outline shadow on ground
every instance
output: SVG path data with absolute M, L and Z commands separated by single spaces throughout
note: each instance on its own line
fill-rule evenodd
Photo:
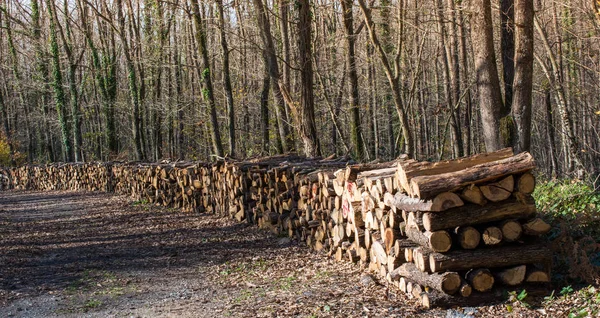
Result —
M 247 225 L 237 224 L 208 215 L 201 215 L 163 209 L 150 206 L 133 204 L 121 197 L 95 193 L 52 192 L 42 194 L 27 192 L 0 192 L 0 283 L 0 289 L 23 295 L 33 295 L 46 291 L 64 289 L 75 284 L 91 271 L 131 271 L 176 270 L 198 266 L 217 265 L 245 255 L 252 249 L 278 249 L 272 237 L 258 236 L 246 229 Z

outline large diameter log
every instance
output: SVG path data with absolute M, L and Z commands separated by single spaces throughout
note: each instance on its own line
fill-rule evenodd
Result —
M 497 202 L 502 201 L 507 199 L 511 196 L 514 186 L 514 179 L 512 175 L 499 182 L 481 186 L 480 189 L 484 197 L 488 200 L 493 202 Z M 512 190 L 508 190 L 508 189 L 502 185 L 503 181 L 505 183 L 512 183 L 513 186 L 508 187 Z
M 449 272 L 438 274 L 439 273 L 430 274 L 421 272 L 413 263 L 405 263 L 393 271 L 391 274 L 392 280 L 399 280 L 399 277 L 405 277 L 421 285 L 429 287 L 447 294 L 455 294 L 459 289 L 461 285 L 461 279 L 460 275 L 454 272 Z
M 527 268 L 526 264 L 510 268 L 496 272 L 494 276 L 496 277 L 498 281 L 505 285 L 510 286 L 515 286 L 521 284 L 525 279 Z
M 490 270 L 483 268 L 475 269 L 469 271 L 466 275 L 466 279 L 475 290 L 481 292 L 485 292 L 491 290 L 493 286 L 495 281 L 494 277 L 490 271 Z
M 398 164 L 398 180 L 402 187 L 410 194 L 410 184 L 411 178 L 419 176 L 429 176 L 442 174 L 461 170 L 488 162 L 495 161 L 513 156 L 513 152 L 511 148 L 506 148 L 495 152 L 486 153 L 450 160 L 432 163 L 428 162 L 417 162 L 413 160 L 407 160 Z
M 515 156 L 474 166 L 463 170 L 428 176 L 419 176 L 411 179 L 411 188 L 413 196 L 423 199 L 430 199 L 443 192 L 450 192 L 458 190 L 471 184 L 480 184 L 513 174 L 521 173 L 529 171 L 535 168 L 535 162 L 531 154 L 525 152 Z
M 528 197 L 522 202 L 515 200 L 493 203 L 483 206 L 474 206 L 472 205 L 454 208 L 443 213 L 432 213 L 428 212 L 423 214 L 423 225 L 426 230 L 433 231 L 468 225 L 479 224 L 507 219 L 526 219 L 532 217 L 536 212 L 536 208 L 532 198 Z
M 409 239 L 422 246 L 430 248 L 433 252 L 445 252 L 449 251 L 452 245 L 452 239 L 450 235 L 447 231 L 421 232 L 413 227 L 408 227 L 406 230 L 406 235 Z
M 508 246 L 489 249 L 484 249 L 464 251 L 459 250 L 450 252 L 443 254 L 434 252 L 429 255 L 430 270 L 434 272 L 468 270 L 474 268 L 491 268 L 506 267 L 527 264 L 547 263 L 551 256 L 551 252 L 546 244 L 533 244 L 535 245 L 512 246 Z
M 503 238 L 506 242 L 512 242 L 516 241 L 520 239 L 523 232 L 523 229 L 521 225 L 518 221 L 514 220 L 505 220 L 500 224 L 500 228 L 502 232 Z
M 483 195 L 479 187 L 473 184 L 473 185 L 465 187 L 462 191 L 460 197 L 466 201 L 477 204 L 481 206 L 486 205 L 487 201 Z
M 518 191 L 525 194 L 529 194 L 533 193 L 534 189 L 535 189 L 536 181 L 535 177 L 530 173 L 525 173 L 518 178 L 517 183 L 517 191 Z
M 433 200 L 422 200 L 417 198 L 413 198 L 401 192 L 397 192 L 394 196 L 390 193 L 385 193 L 384 198 L 384 202 L 387 206 L 391 206 L 408 212 L 425 211 L 438 212 L 447 210 L 451 208 L 462 206 L 464 205 L 464 203 L 457 194 L 450 192 L 439 193 Z

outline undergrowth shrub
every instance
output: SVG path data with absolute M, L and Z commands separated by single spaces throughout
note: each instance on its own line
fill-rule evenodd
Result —
M 575 282 L 600 283 L 600 227 L 600 193 L 588 184 L 574 180 L 552 180 L 539 183 L 533 195 L 536 200 L 537 208 L 552 225 L 553 229 L 549 236 L 555 253 L 554 257 L 555 279 L 565 284 Z

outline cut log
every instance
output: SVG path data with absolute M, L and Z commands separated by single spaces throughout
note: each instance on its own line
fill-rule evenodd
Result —
M 480 186 L 480 189 L 484 197 L 488 200 L 493 202 L 497 202 L 502 201 L 507 199 L 511 196 L 511 192 L 508 191 L 503 188 L 498 186 L 495 184 L 492 184 L 488 185 L 484 185 Z
M 530 173 L 525 173 L 518 178 L 517 183 L 517 191 L 518 191 L 525 194 L 529 194 L 533 193 L 534 189 L 535 189 L 536 181 L 535 177 Z
M 494 277 L 490 271 L 490 270 L 484 268 L 474 269 L 469 271 L 466 275 L 466 279 L 475 291 L 484 292 L 491 290 L 493 286 L 495 281 Z
M 411 179 L 411 189 L 413 195 L 424 200 L 434 198 L 438 193 L 455 191 L 471 184 L 480 184 L 513 174 L 521 173 L 529 171 L 535 168 L 535 162 L 531 154 L 525 152 L 518 155 L 511 157 L 470 167 L 459 171 L 444 173 L 436 175 L 422 176 L 415 177 Z
M 530 235 L 536 236 L 545 234 L 547 233 L 551 230 L 551 226 L 544 221 L 540 218 L 536 218 L 523 224 L 523 230 L 525 234 Z
M 484 249 L 464 251 L 458 250 L 443 254 L 434 252 L 429 255 L 430 268 L 434 272 L 468 270 L 474 268 L 493 268 L 513 266 L 525 264 L 547 263 L 551 256 L 551 252 L 546 244 L 532 244 L 534 245 L 514 246 L 508 246 L 491 249 Z
M 410 179 L 419 176 L 433 176 L 465 169 L 484 163 L 495 161 L 513 156 L 513 152 L 511 148 L 506 148 L 499 151 L 481 154 L 456 159 L 432 163 L 428 162 L 417 162 L 414 160 L 407 160 L 398 164 L 398 181 L 403 188 L 410 194 Z
M 388 254 L 392 251 L 397 240 L 401 237 L 399 229 L 393 229 L 389 227 L 385 229 L 384 238 L 385 249 Z
M 518 221 L 514 220 L 505 220 L 500 224 L 500 228 L 502 232 L 503 238 L 506 242 L 512 242 L 516 241 L 520 239 L 523 231 L 523 229 L 521 225 Z
M 503 236 L 502 232 L 500 228 L 493 226 L 492 226 L 485 228 L 485 229 L 482 234 L 482 239 L 485 245 L 492 246 L 500 244 L 502 242 Z
M 413 228 L 418 230 L 419 231 L 424 231 L 422 216 L 424 214 L 421 212 L 408 212 L 408 215 L 406 223 L 406 228 Z
M 463 281 L 459 289 L 458 294 L 463 297 L 469 297 L 472 293 L 472 287 L 467 283 Z
M 387 268 L 390 273 L 403 264 L 406 263 L 404 257 L 404 253 L 403 253 L 399 255 L 392 254 L 388 255 L 387 260 Z
M 550 276 L 546 271 L 536 268 L 532 266 L 526 270 L 525 281 L 528 283 L 549 283 L 550 281 Z
M 505 285 L 510 286 L 515 286 L 521 284 L 525 279 L 527 268 L 526 264 L 510 268 L 496 272 L 494 276 L 495 276 L 498 281 Z
M 384 195 L 384 202 L 386 205 L 395 207 L 402 210 L 410 212 L 419 211 L 425 211 L 438 212 L 447 210 L 454 207 L 463 206 L 464 203 L 459 196 L 451 192 L 444 192 L 439 194 L 432 200 L 425 201 L 417 198 L 413 198 L 401 192 L 397 192 L 394 196 L 389 192 Z
M 371 247 L 371 248 L 374 252 L 375 257 L 376 255 L 377 262 L 383 265 L 387 264 L 387 256 L 388 256 L 386 252 L 382 242 L 378 240 L 377 240 L 375 241 L 374 241 Z
M 413 248 L 418 246 L 417 244 L 407 239 L 397 239 L 394 244 L 394 248 L 393 251 L 394 255 L 398 255 L 402 254 L 405 255 L 405 250 L 408 249 Z
M 407 277 L 417 283 L 440 291 L 449 294 L 455 294 L 459 289 L 461 285 L 461 276 L 454 272 L 449 272 L 438 274 L 436 273 L 432 274 L 422 273 L 413 263 L 405 263 L 393 271 L 391 274 L 393 280 L 399 280 L 400 277 Z
M 451 249 L 452 243 L 452 239 L 447 231 L 439 231 L 431 232 L 427 231 L 425 232 L 421 232 L 414 228 L 406 228 L 406 234 L 409 239 L 422 246 L 429 247 L 432 251 L 439 252 L 446 252 Z
M 523 203 L 517 200 L 513 200 L 496 203 L 492 203 L 484 206 L 464 206 L 451 209 L 442 213 L 432 213 L 428 212 L 423 214 L 423 224 L 426 230 L 433 231 L 461 226 L 477 224 L 503 220 L 508 218 L 517 219 L 527 219 L 536 214 L 536 208 L 531 197 L 526 197 Z
M 461 198 L 469 202 L 480 205 L 481 206 L 486 205 L 487 201 L 483 195 L 479 187 L 473 184 L 473 185 L 465 187 L 462 191 L 461 194 Z
M 469 226 L 456 227 L 455 231 L 457 238 L 458 244 L 464 249 L 475 249 L 479 244 L 481 239 L 481 235 L 479 231 L 473 227 Z
M 412 252 L 413 262 L 418 269 L 423 272 L 431 272 L 429 265 L 429 256 L 432 251 L 424 247 L 419 247 L 412 250 Z

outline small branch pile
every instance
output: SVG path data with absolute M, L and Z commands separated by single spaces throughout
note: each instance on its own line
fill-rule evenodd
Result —
M 390 162 L 362 164 L 354 164 L 347 158 L 311 159 L 296 155 L 283 155 L 243 161 L 222 160 L 215 163 L 185 162 L 147 164 L 118 162 L 45 165 L 0 169 L 0 187 L 7 188 L 42 190 L 79 190 L 112 192 L 129 195 L 135 199 L 192 212 L 214 213 L 250 223 L 280 235 L 287 235 L 340 261 L 351 261 L 378 273 L 410 296 L 418 297 L 425 307 L 479 304 L 497 299 L 499 289 L 496 285 L 514 286 L 523 283 L 549 283 L 549 250 L 535 238 L 549 231 L 549 226 L 536 216 L 535 205 L 530 195 L 535 187 L 535 178 L 529 173 L 536 165 L 528 153 L 513 155 L 511 148 L 496 152 L 436 163 L 420 162 L 402 157 Z

